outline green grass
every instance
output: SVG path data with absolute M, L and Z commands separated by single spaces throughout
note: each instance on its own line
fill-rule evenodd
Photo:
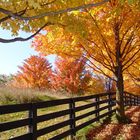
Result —
M 38 91 L 32 92 L 34 91 L 26 91 L 26 96 L 28 97 L 25 97 L 24 92 L 25 91 L 16 90 L 13 95 L 13 93 L 14 88 L 13 90 L 8 91 L 8 89 L 4 90 L 5 89 L 0 89 L 1 94 L 3 93 L 3 97 L 5 93 L 7 97 L 6 101 L 8 100 L 7 104 L 19 103 L 22 101 L 30 102 L 27 100 L 20 99 L 21 101 L 15 100 L 13 98 L 12 102 L 10 99 L 12 99 L 8 95 L 12 94 L 11 96 L 15 96 L 15 98 L 16 100 L 17 98 L 16 96 L 19 96 L 19 94 L 23 94 L 21 96 L 23 96 L 22 98 L 31 98 L 32 99 L 33 96 L 35 96 L 35 99 L 39 99 L 37 100 L 29 100 L 33 102 L 36 101 L 43 101 L 57 99 L 57 96 L 48 96 L 48 94 L 40 93 Z M 15 129 L 14 129 L 0 133 L 0 140 L 6 140 L 12 137 L 14 137 L 27 133 L 28 129 L 28 127 L 27 126 L 19 128 Z M 0 123 L 5 122 L 18 120 L 23 119 L 28 117 L 28 113 L 26 110 L 25 112 L 13 113 L 4 115 L 0 115 Z M 38 123 L 37 128 L 38 130 L 55 124 L 62 122 L 69 119 L 69 115 L 68 115 L 61 117 L 47 121 L 41 122 L 43 123 Z M 69 108 L 69 105 L 58 105 L 60 106 L 46 108 L 40 109 L 38 109 L 37 113 L 38 117 L 39 115 L 48 114 L 52 112 L 54 112 L 64 110 Z M 76 140 L 85 140 L 86 138 L 86 133 L 92 128 L 97 126 L 95 125 L 100 125 L 100 123 L 94 123 L 84 128 L 77 132 Z M 46 140 L 56 135 L 60 134 L 65 131 L 69 129 L 69 126 L 63 128 L 45 135 L 38 138 L 40 140 Z M 85 122 L 94 118 L 95 118 L 95 115 L 90 115 L 92 116 L 87 117 L 76 122 L 76 125 L 79 125 Z M 78 116 L 89 112 L 95 109 L 96 108 L 92 107 L 91 108 L 80 111 L 76 113 L 76 116 Z M 81 106 L 87 104 L 92 101 L 81 101 L 76 103 L 76 106 Z M 70 140 L 70 138 L 68 137 L 63 140 Z M 102 110 L 101 114 L 105 112 L 107 110 L 103 111 Z M 100 106 L 103 106 L 107 104 L 104 104 Z M 31 93 L 31 95 L 27 95 L 30 93 Z M 3 90 L 4 92 L 2 92 Z
M 8 131 L 4 132 L 0 134 L 0 139 L 8 139 L 13 136 L 15 137 L 16 136 L 21 135 L 27 132 L 27 127 L 28 126 L 24 127 Z M 0 122 L 12 121 L 22 119 L 27 117 L 28 116 L 28 112 L 23 112 L 21 113 L 16 113 L 4 115 L 3 114 L 0 118 Z M 67 115 L 62 117 L 61 117 L 47 121 L 40 123 L 38 123 L 38 125 L 37 129 L 41 129 L 45 127 L 53 125 L 57 123 L 62 122 L 69 119 L 69 116 Z M 49 113 L 62 110 L 62 108 L 65 109 L 69 108 L 68 107 L 68 105 L 62 105 L 64 106 L 60 106 L 49 108 L 39 109 L 38 111 L 38 115 L 48 114 Z M 94 123 L 84 128 L 79 131 L 78 131 L 77 135 L 77 139 L 82 140 L 84 140 L 86 135 L 86 134 L 89 130 L 90 129 L 94 127 L 98 124 L 98 125 L 101 123 Z M 38 140 L 43 140 L 51 138 L 51 137 L 59 134 L 69 129 L 69 126 L 63 128 L 48 134 L 38 138 L 40 139 Z M 92 115 L 90 116 L 78 121 L 76 124 L 79 125 L 95 117 L 96 116 Z M 77 116 L 84 114 L 88 112 L 89 112 L 94 109 L 93 107 L 82 111 L 77 112 L 76 115 Z M 82 105 L 86 103 L 85 102 L 78 103 L 78 105 Z M 65 140 L 69 140 L 69 138 L 65 138 Z

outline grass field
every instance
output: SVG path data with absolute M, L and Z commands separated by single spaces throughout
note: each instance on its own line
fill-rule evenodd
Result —
M 20 103 L 21 101 L 21 103 L 33 101 L 40 101 L 57 99 L 57 96 L 48 96 L 48 94 L 35 92 L 32 91 L 30 96 L 31 97 L 26 97 L 25 94 L 27 95 L 29 94 L 29 90 L 28 92 L 26 91 L 24 95 L 19 95 L 24 93 L 24 91 L 16 90 L 15 93 L 13 88 L 11 91 L 8 91 L 8 89 L 2 89 L 4 88 L 0 89 L 1 93 L 0 95 L 4 97 L 4 93 L 8 99 L 4 99 L 7 101 L 3 104 L 9 103 L 8 104 Z M 28 129 L 28 127 L 27 126 L 19 128 L 15 129 L 14 129 L 0 133 L 0 140 L 6 140 L 13 137 L 21 135 L 27 133 Z M 28 117 L 28 113 L 27 111 L 25 112 L 15 113 L 3 115 L 0 115 L 0 123 L 5 122 L 23 119 Z M 39 123 L 38 122 L 37 128 L 38 130 L 48 126 L 50 126 L 69 119 L 69 115 L 68 115 L 61 117 L 47 121 L 46 121 Z M 40 115 L 46 114 L 57 111 L 68 109 L 70 107 L 67 105 L 59 105 L 59 106 L 41 109 L 38 109 L 37 113 L 38 117 Z M 94 123 L 87 127 L 86 127 L 78 132 L 77 135 L 77 139 L 81 140 L 85 140 L 85 136 L 88 130 L 99 124 L 100 123 Z M 42 136 L 37 139 L 42 140 L 46 140 L 65 131 L 69 129 L 69 126 L 68 126 L 43 136 Z M 90 115 L 92 116 L 87 117 L 76 122 L 76 125 L 78 125 L 87 121 L 95 117 L 95 115 Z M 91 107 L 91 108 L 80 111 L 76 113 L 76 116 L 78 116 L 94 110 L 94 107 Z M 90 103 L 88 102 L 82 101 L 76 103 L 76 106 L 79 106 Z M 16 97 L 13 97 L 11 101 L 10 98 L 9 94 L 12 94 Z M 20 99 L 21 97 L 20 101 L 18 101 L 18 96 L 21 96 Z M 65 140 L 69 140 L 71 138 L 67 137 L 69 138 L 65 138 Z M 30 98 L 30 100 L 27 100 L 27 98 Z M 22 98 L 25 98 L 24 101 Z M 13 92 L 14 92 L 14 95 L 13 93 L 10 92 Z M 107 104 L 102 105 L 103 106 Z M 103 111 L 104 112 L 107 110 Z M 65 98 L 67 98 L 66 96 Z M 2 102 L 1 103 L 2 105 Z

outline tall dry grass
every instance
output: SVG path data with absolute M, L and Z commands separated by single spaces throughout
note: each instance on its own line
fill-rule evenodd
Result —
M 34 102 L 41 101 L 40 96 L 39 98 L 39 93 L 38 95 L 36 91 L 36 93 L 31 90 L 27 90 L 26 88 L 26 90 L 13 88 L 5 86 L 1 86 L 0 89 L 0 104 L 6 104 L 21 103 L 25 103 Z
M 11 87 L 4 85 L 2 86 L 0 86 L 0 105 L 11 104 L 17 104 L 17 103 L 19 104 L 24 103 L 37 102 L 49 100 L 55 99 L 59 99 L 73 97 L 78 96 L 76 95 L 71 95 L 63 91 L 57 91 L 57 92 L 53 90 L 46 90 L 40 91 L 36 89 L 23 89 L 19 88 Z

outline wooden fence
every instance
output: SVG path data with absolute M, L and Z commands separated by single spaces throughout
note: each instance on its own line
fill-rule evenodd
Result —
M 124 102 L 125 106 L 140 106 L 140 96 L 136 95 L 126 92 L 124 94 Z
M 79 97 L 64 99 L 50 101 L 35 103 L 22 104 L 14 105 L 10 105 L 0 106 L 0 115 L 4 115 L 6 114 L 27 111 L 29 112 L 29 117 L 25 119 L 0 123 L 0 132 L 1 132 L 25 126 L 28 126 L 28 131 L 27 133 L 16 137 L 10 139 L 12 140 L 35 140 L 39 137 L 41 136 L 57 130 L 64 127 L 69 126 L 69 129 L 62 133 L 52 137 L 50 140 L 59 140 L 68 136 L 71 136 L 72 139 L 76 134 L 76 132 L 85 127 L 97 121 L 102 118 L 112 114 L 112 113 L 116 111 L 115 106 L 115 93 L 102 93 L 102 94 Z M 53 119 L 55 119 L 66 115 L 69 115 L 69 119 L 51 126 L 46 127 L 42 129 L 37 129 L 38 123 Z M 37 112 L 38 109 L 46 108 L 54 106 L 62 105 L 66 105 L 65 104 L 69 105 L 69 108 L 67 109 L 39 116 Z M 140 105 L 140 97 L 136 96 L 133 95 L 129 93 L 125 93 L 124 100 L 125 98 L 125 105 Z M 76 125 L 76 122 L 93 114 L 95 114 L 95 117 L 79 125 Z M 84 114 L 77 116 L 76 115 L 77 112 L 87 109 L 92 108 L 93 106 L 93 110 Z M 81 101 L 85 101 L 86 100 L 91 101 L 88 104 L 80 106 L 75 106 L 76 103 Z M 100 112 L 104 110 L 108 110 L 104 113 Z

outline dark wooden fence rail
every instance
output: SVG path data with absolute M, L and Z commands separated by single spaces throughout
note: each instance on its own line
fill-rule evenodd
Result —
M 88 96 L 72 98 L 56 100 L 43 102 L 35 103 L 22 104 L 14 105 L 10 105 L 0 106 L 0 115 L 4 115 L 4 114 L 20 112 L 24 111 L 28 111 L 29 113 L 29 117 L 25 119 L 13 121 L 11 122 L 6 122 L 0 123 L 0 132 L 6 131 L 12 129 L 14 129 L 25 126 L 28 126 L 28 133 L 14 138 L 11 138 L 11 140 L 35 140 L 39 137 L 41 136 L 57 130 L 66 126 L 69 126 L 69 130 L 67 130 L 64 132 L 58 135 L 51 138 L 49 139 L 52 140 L 59 140 L 68 136 L 71 136 L 72 139 L 76 134 L 76 132 L 85 127 L 97 121 L 102 118 L 110 115 L 114 112 L 116 111 L 114 107 L 115 107 L 115 93 L 103 93 L 101 94 Z M 65 115 L 69 115 L 69 119 L 54 125 L 43 128 L 38 130 L 37 127 L 38 123 L 49 120 L 57 118 Z M 39 116 L 37 114 L 37 110 L 43 108 L 51 107 L 54 106 L 63 105 L 65 104 L 69 105 L 69 108 L 67 109 L 51 113 Z M 133 95 L 129 93 L 125 93 L 125 105 L 140 105 L 140 97 L 136 96 Z M 95 114 L 94 118 L 83 123 L 79 125 L 76 125 L 76 122 L 93 114 Z M 93 107 L 93 110 L 87 113 L 77 116 L 76 115 L 77 112 L 87 109 Z M 90 100 L 90 103 L 80 106 L 76 106 L 75 104 L 80 101 L 84 101 L 86 100 Z M 101 110 L 102 111 L 106 109 L 108 109 L 108 111 L 100 114 Z M 101 105 L 104 104 L 104 106 Z
M 126 107 L 127 106 L 139 106 L 140 104 L 140 96 L 139 95 L 135 95 L 127 92 L 125 92 L 124 97 L 125 103 L 124 101 Z

